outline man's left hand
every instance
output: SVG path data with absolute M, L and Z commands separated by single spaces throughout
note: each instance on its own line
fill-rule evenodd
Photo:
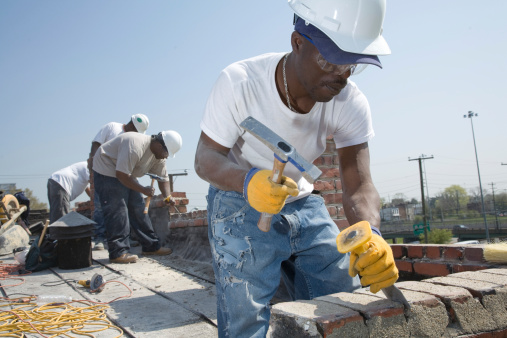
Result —
M 372 234 L 372 238 L 365 244 L 370 248 L 360 255 L 351 252 L 349 271 L 349 275 L 354 278 L 358 273 L 361 277 L 361 284 L 364 286 L 370 285 L 370 291 L 376 293 L 386 287 L 393 285 L 398 278 L 398 270 L 395 264 L 392 251 L 388 243 L 380 236 L 376 234 Z

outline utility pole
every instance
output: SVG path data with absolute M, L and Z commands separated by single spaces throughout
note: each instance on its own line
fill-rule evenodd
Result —
M 419 158 L 415 159 L 410 159 L 410 157 L 409 156 L 409 161 L 411 161 L 418 160 L 419 164 L 420 177 L 421 191 L 421 195 L 423 219 L 423 224 L 425 243 L 428 244 L 427 224 L 426 211 L 424 192 L 424 184 L 422 166 L 422 160 L 431 159 L 433 159 L 433 156 L 429 157 L 425 157 L 422 154 Z
M 495 196 L 494 186 L 494 182 L 490 183 L 492 188 L 493 206 L 495 216 L 496 224 L 496 228 L 498 231 L 499 227 L 498 218 L 496 207 Z
M 473 137 L 474 147 L 476 160 L 477 168 L 481 198 L 482 210 L 485 228 L 485 232 L 487 241 L 489 244 L 490 240 L 489 231 L 487 222 L 485 206 L 484 205 L 484 200 L 481 180 L 478 157 L 477 152 L 474 129 L 473 124 L 473 117 L 479 115 L 470 110 L 467 115 L 464 115 L 464 118 L 469 118 L 471 122 L 472 133 Z
M 173 177 L 176 176 L 187 176 L 188 174 L 185 169 L 185 171 L 184 173 L 168 174 L 169 178 L 170 188 L 171 193 L 174 192 L 173 187 Z

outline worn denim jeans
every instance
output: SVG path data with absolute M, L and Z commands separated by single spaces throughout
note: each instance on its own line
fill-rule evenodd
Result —
M 158 250 L 161 246 L 148 215 L 143 213 L 144 209 L 144 199 L 140 193 L 128 188 L 120 182 L 117 178 L 107 176 L 94 172 L 94 178 L 95 188 L 99 196 L 101 202 L 107 236 L 107 241 L 110 259 L 114 259 L 124 254 L 129 252 L 130 246 L 129 239 L 131 226 L 142 247 L 142 252 L 150 252 Z
M 349 292 L 360 287 L 359 279 L 348 276 L 349 255 L 340 254 L 337 250 L 335 241 L 339 231 L 336 225 L 330 217 L 322 197 L 315 194 L 285 205 L 280 214 L 274 215 L 270 231 L 266 233 L 258 229 L 257 224 L 260 214 L 249 205 L 240 193 L 220 190 L 210 185 L 208 200 L 208 209 L 209 239 L 212 251 L 217 293 L 217 318 L 220 337 L 264 337 L 268 330 L 270 314 L 270 301 L 276 292 L 282 275 L 288 291 L 293 299 L 309 299 L 328 294 L 340 292 Z
M 94 210 L 93 219 L 97 224 L 95 225 L 94 240 L 98 242 L 103 241 L 105 240 L 106 236 L 105 232 L 104 217 L 101 205 L 100 198 L 96 190 L 95 189 L 93 202 L 94 204 Z

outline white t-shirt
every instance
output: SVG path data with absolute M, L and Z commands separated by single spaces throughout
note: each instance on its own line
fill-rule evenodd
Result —
M 147 173 L 151 173 L 159 176 L 163 178 L 167 181 L 169 180 L 165 165 L 166 165 L 165 159 L 156 159 L 150 148 L 151 136 L 138 133 L 124 133 L 102 145 L 97 151 L 94 157 L 93 166 L 93 170 L 103 175 L 111 177 L 116 177 L 116 171 L 120 171 L 129 175 L 136 177 L 141 177 Z
M 328 103 L 317 102 L 308 114 L 299 114 L 290 110 L 280 99 L 275 82 L 275 71 L 278 63 L 286 53 L 269 53 L 234 63 L 222 71 L 210 94 L 200 126 L 203 132 L 216 142 L 225 147 L 230 148 L 229 159 L 247 170 L 253 167 L 272 170 L 273 164 L 273 152 L 265 145 L 240 127 L 240 123 L 250 115 L 263 123 L 295 148 L 307 161 L 312 162 L 325 151 L 327 136 L 332 135 L 338 148 L 360 144 L 368 141 L 374 136 L 369 105 L 366 98 L 353 82 L 349 80 L 345 88 Z M 297 181 L 300 194 L 295 198 L 289 197 L 288 202 L 309 195 L 313 189 L 313 185 L 303 178 L 299 170 L 290 162 L 285 166 L 284 174 Z
M 95 137 L 92 142 L 96 142 L 102 145 L 102 144 L 123 133 L 124 133 L 123 124 L 121 123 L 114 122 L 110 122 L 103 126 L 100 130 Z
M 50 178 L 58 183 L 69 195 L 70 201 L 76 199 L 79 195 L 83 193 L 89 182 L 89 171 L 87 165 L 87 161 L 82 161 L 69 166 L 59 170 L 53 173 Z

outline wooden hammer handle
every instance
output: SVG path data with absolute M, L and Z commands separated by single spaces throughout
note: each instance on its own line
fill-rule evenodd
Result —
M 146 214 L 148 213 L 149 205 L 151 200 L 151 196 L 149 196 L 146 198 L 145 207 L 143 213 Z M 151 186 L 152 189 L 154 186 L 155 179 L 152 179 Z
M 282 180 L 283 173 L 286 163 L 281 161 L 275 156 L 273 168 L 272 173 L 270 177 L 274 183 L 280 184 Z M 268 213 L 262 213 L 257 224 L 259 229 L 264 232 L 269 232 L 273 215 Z
M 46 232 L 49 224 L 49 220 L 46 220 L 45 224 L 41 233 L 40 238 L 38 244 L 39 249 L 42 243 Z

